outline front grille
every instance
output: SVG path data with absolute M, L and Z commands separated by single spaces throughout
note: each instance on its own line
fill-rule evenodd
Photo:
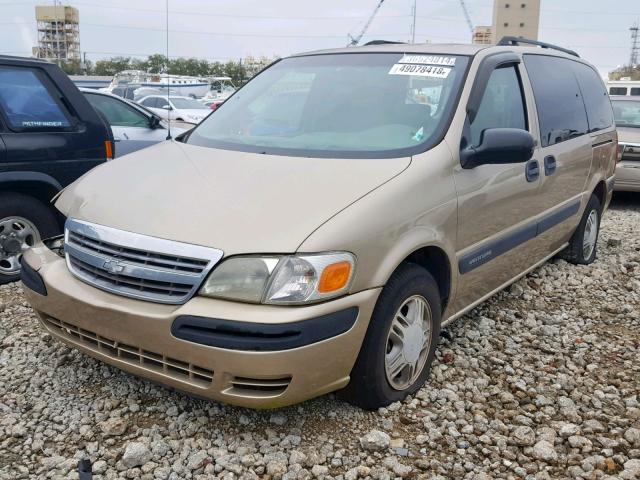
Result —
M 98 288 L 121 295 L 161 303 L 180 304 L 186 302 L 197 290 L 210 270 L 222 258 L 222 250 L 167 240 L 115 229 L 73 219 L 68 219 L 65 226 L 65 253 L 69 270 L 78 278 Z
M 203 388 L 209 387 L 213 380 L 213 371 L 157 353 L 142 349 L 136 346 L 124 344 L 49 316 L 41 315 L 45 325 L 53 331 L 76 344 L 81 345 L 94 351 L 132 365 L 139 366 L 165 376 Z

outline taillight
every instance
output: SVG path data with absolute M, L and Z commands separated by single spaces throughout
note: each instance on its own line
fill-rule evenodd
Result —
M 214 111 L 218 108 L 219 104 L 215 103 L 211 103 L 213 104 L 210 104 L 209 108 Z
M 105 154 L 107 159 L 113 159 L 113 145 L 111 141 L 110 140 L 106 140 L 104 141 L 105 149 Z

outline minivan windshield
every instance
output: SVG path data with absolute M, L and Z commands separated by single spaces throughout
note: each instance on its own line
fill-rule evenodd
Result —
M 640 101 L 618 100 L 612 100 L 612 104 L 614 112 L 616 126 L 621 127 L 629 127 L 640 128 Z
M 282 155 L 356 158 L 380 158 L 411 155 L 432 144 L 446 129 L 465 74 L 468 58 L 464 56 L 391 53 L 346 53 L 302 56 L 284 59 L 261 73 L 229 99 L 189 134 L 186 143 L 216 148 Z

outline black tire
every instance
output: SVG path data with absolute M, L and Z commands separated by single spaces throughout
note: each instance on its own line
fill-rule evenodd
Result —
M 585 265 L 590 264 L 596 259 L 597 249 L 597 243 L 600 225 L 602 209 L 601 205 L 597 197 L 592 194 L 588 202 L 580 222 L 574 233 L 569 241 L 569 245 L 558 256 L 571 264 L 580 264 Z M 592 213 L 596 215 L 597 221 L 595 243 L 590 253 L 586 255 L 584 246 L 586 228 L 589 217 Z
M 351 375 L 350 383 L 338 394 L 341 398 L 362 408 L 371 410 L 386 406 L 393 402 L 402 400 L 407 396 L 414 393 L 424 385 L 429 373 L 439 338 L 441 317 L 441 302 L 438 286 L 431 274 L 419 265 L 408 263 L 399 267 L 383 289 L 377 302 L 362 346 Z M 394 389 L 388 380 L 385 368 L 385 356 L 387 348 L 387 338 L 396 313 L 407 299 L 417 295 L 426 300 L 431 310 L 432 323 L 429 350 L 422 370 L 413 383 L 403 390 Z
M 61 229 L 52 210 L 40 201 L 27 195 L 16 193 L 0 193 L 0 221 L 5 218 L 14 216 L 21 217 L 31 222 L 35 227 L 40 238 L 43 239 L 59 234 Z M 19 279 L 19 274 L 13 275 L 3 274 L 0 270 L 0 285 L 12 282 Z

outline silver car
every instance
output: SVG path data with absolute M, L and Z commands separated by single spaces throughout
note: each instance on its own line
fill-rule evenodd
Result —
M 103 117 L 112 129 L 115 143 L 115 155 L 119 157 L 163 141 L 167 139 L 168 133 L 166 123 L 161 118 L 150 111 L 134 103 L 112 94 L 91 89 L 80 89 L 90 103 Z M 171 126 L 172 136 L 183 133 L 186 129 Z
M 618 146 L 621 161 L 617 165 L 616 172 L 615 191 L 623 191 L 640 192 L 640 98 L 632 96 L 613 96 L 611 97 L 618 134 Z

